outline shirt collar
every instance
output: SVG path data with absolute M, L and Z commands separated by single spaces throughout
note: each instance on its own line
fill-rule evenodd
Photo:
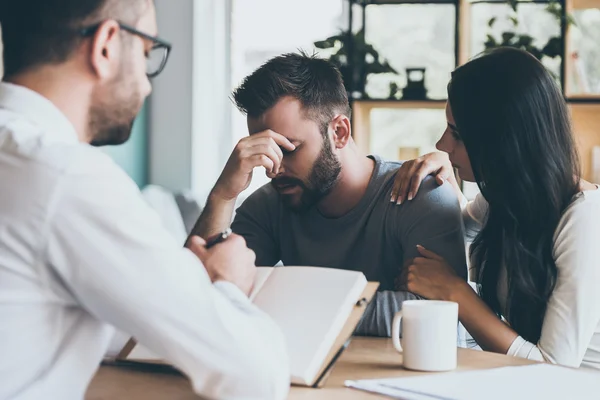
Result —
M 21 115 L 41 128 L 46 138 L 54 142 L 75 143 L 79 142 L 78 136 L 74 126 L 62 112 L 49 100 L 38 93 L 23 86 L 13 84 L 6 82 L 0 82 L 0 109 L 5 109 Z

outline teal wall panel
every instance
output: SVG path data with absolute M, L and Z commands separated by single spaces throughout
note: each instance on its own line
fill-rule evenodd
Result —
M 118 146 L 107 146 L 103 148 L 125 171 L 137 184 L 142 189 L 148 182 L 148 129 L 147 106 L 145 105 L 138 116 L 133 126 L 131 137 L 126 143 Z

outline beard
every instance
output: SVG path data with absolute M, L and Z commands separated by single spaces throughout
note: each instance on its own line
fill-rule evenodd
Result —
M 125 143 L 130 137 L 134 121 L 142 105 L 143 101 L 140 91 L 132 78 L 134 74 L 125 67 L 127 61 L 123 60 L 120 70 L 116 77 L 102 88 L 97 90 L 93 95 L 90 116 L 89 131 L 92 136 L 90 144 L 94 146 L 117 145 Z
M 338 180 L 341 172 L 341 164 L 333 152 L 328 138 L 324 136 L 324 142 L 320 153 L 312 167 L 307 181 L 305 182 L 300 179 L 288 177 L 275 178 L 270 183 L 276 188 L 283 186 L 298 186 L 301 190 L 299 197 L 295 195 L 281 194 L 282 203 L 293 211 L 299 213 L 307 211 L 315 205 L 331 192 Z

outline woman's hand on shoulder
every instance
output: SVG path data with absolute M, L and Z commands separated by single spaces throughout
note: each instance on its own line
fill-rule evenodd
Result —
M 436 182 L 441 186 L 453 173 L 453 169 L 447 153 L 441 152 L 432 152 L 415 159 L 406 161 L 402 164 L 396 175 L 391 194 L 391 201 L 401 205 L 405 200 L 411 201 L 416 195 L 423 180 L 429 175 L 435 175 Z

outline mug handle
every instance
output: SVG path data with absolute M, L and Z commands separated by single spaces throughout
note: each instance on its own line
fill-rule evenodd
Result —
M 403 350 L 399 336 L 400 330 L 400 326 L 403 315 L 402 311 L 400 311 L 395 314 L 392 324 L 392 338 L 393 344 L 395 348 L 398 352 L 403 352 Z

